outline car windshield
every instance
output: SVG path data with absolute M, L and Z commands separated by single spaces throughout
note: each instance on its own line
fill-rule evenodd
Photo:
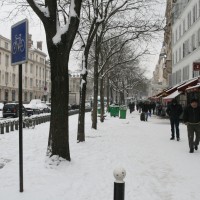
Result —
M 3 108 L 14 108 L 15 106 L 15 104 L 7 104 L 3 106 L 5 107 Z

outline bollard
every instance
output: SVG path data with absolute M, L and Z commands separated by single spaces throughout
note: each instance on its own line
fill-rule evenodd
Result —
M 4 124 L 5 123 L 1 124 L 1 134 L 4 134 Z
M 11 131 L 14 131 L 14 122 L 15 124 L 14 120 L 12 123 L 11 121 Z
M 18 130 L 18 121 L 15 121 L 15 130 Z
M 1 124 L 0 125 L 1 134 L 4 134 L 4 126 L 5 125 Z
M 6 122 L 6 133 L 9 133 L 9 122 Z
M 125 192 L 125 182 L 122 180 L 125 178 L 126 174 L 126 172 L 124 168 L 120 167 L 118 168 L 116 168 L 113 173 L 116 180 L 115 179 L 114 186 L 114 200 L 124 200 Z

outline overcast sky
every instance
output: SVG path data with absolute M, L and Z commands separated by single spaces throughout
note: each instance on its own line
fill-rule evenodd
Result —
M 40 21 L 39 18 L 32 15 L 31 19 L 30 16 L 25 16 L 21 14 L 18 13 L 17 16 L 12 19 L 12 20 L 7 17 L 10 10 L 12 10 L 12 7 L 8 6 L 7 6 L 2 7 L 1 5 L 0 10 L 0 35 L 1 35 L 9 39 L 11 38 L 11 26 L 21 20 L 25 18 L 28 18 L 29 22 L 29 33 L 32 34 L 33 44 L 36 48 L 36 42 L 39 41 L 43 41 L 43 50 L 47 55 L 46 39 L 44 30 L 43 25 Z M 151 77 L 157 63 L 159 54 L 162 46 L 163 36 L 162 32 L 159 39 L 155 41 L 152 42 L 152 52 L 154 55 L 145 58 L 146 61 L 141 63 L 143 63 L 143 67 L 146 68 L 147 72 L 146 74 L 148 78 L 152 78 Z M 70 58 L 69 69 L 71 70 L 75 70 L 79 68 L 78 63 L 74 58 Z M 162 12 L 164 17 L 165 9 L 165 0 L 159 0 L 163 3 L 157 6 L 161 14 L 162 14 Z

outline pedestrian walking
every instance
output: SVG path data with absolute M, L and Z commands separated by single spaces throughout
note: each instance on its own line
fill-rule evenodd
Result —
M 198 100 L 196 99 L 192 99 L 189 106 L 186 107 L 184 111 L 183 120 L 186 125 L 187 125 L 188 139 L 190 151 L 188 152 L 193 153 L 195 148 L 195 150 L 198 150 L 198 148 L 200 137 L 200 107 L 198 104 Z M 195 141 L 194 138 L 194 132 L 195 134 Z
M 148 115 L 149 107 L 148 102 L 145 101 L 142 106 L 142 113 L 145 113 L 145 121 L 149 120 L 148 119 Z
M 176 138 L 178 142 L 180 139 L 179 125 L 180 119 L 179 120 L 181 113 L 182 115 L 183 110 L 181 105 L 179 104 L 178 103 L 176 99 L 173 99 L 171 103 L 172 104 L 169 104 L 166 110 L 166 112 L 168 115 L 170 119 L 171 129 L 171 136 L 170 140 L 174 140 L 175 138 L 175 130 L 176 132 Z

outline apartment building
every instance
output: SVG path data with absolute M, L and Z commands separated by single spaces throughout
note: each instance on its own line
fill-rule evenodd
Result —
M 200 0 L 174 0 L 172 11 L 173 16 L 172 33 L 172 85 L 178 84 L 187 80 L 200 75 L 199 71 L 194 70 L 194 63 L 200 62 Z
M 69 104 L 77 104 L 78 106 L 80 99 L 80 87 L 81 71 L 77 71 L 79 70 L 72 72 L 73 71 L 69 71 Z
M 22 65 L 23 71 L 22 70 L 23 77 L 22 84 L 23 90 L 22 99 L 24 103 L 28 103 L 32 99 L 40 99 L 50 101 L 51 97 L 50 67 L 49 62 L 45 61 L 47 56 L 42 50 L 41 42 L 37 42 L 37 48 L 35 48 L 31 45 L 28 51 L 28 62 Z M 0 35 L 0 102 L 18 102 L 18 65 L 14 66 L 11 66 L 11 41 L 8 39 Z M 31 37 L 30 38 L 30 44 L 32 44 Z

